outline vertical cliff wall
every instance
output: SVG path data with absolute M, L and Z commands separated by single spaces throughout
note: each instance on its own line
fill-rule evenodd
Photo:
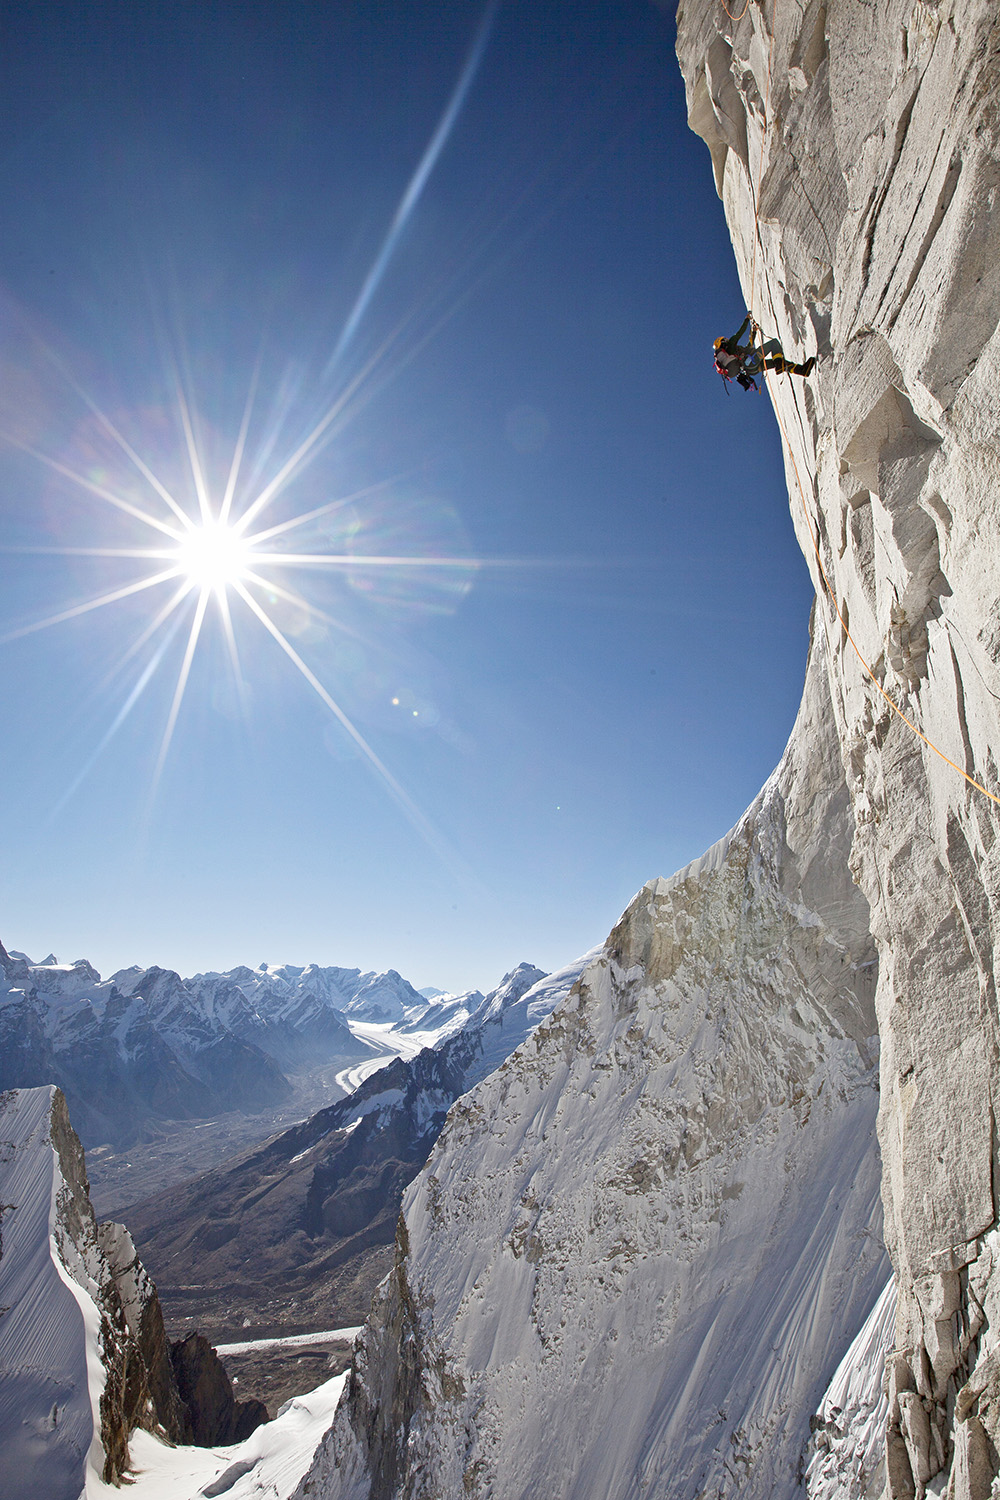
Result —
M 716 0 L 685 0 L 678 13 L 679 50 L 693 125 L 710 147 L 748 302 L 766 333 L 783 339 L 785 351 L 820 356 L 811 380 L 773 379 L 770 389 L 789 442 L 788 476 L 792 518 L 819 592 L 819 625 L 829 643 L 826 671 L 854 822 L 852 867 L 869 903 L 880 959 L 877 1007 L 882 1042 L 880 1131 L 887 1240 L 899 1281 L 899 1310 L 889 1371 L 888 1491 L 895 1498 L 948 1488 L 955 1500 L 988 1496 L 1000 1465 L 1000 1355 L 997 1351 L 996 1183 L 998 807 L 930 749 L 888 706 L 845 634 L 846 625 L 881 686 L 924 735 L 991 792 L 998 795 L 1000 676 L 1000 269 L 1000 20 L 994 0 L 753 0 L 735 24 Z M 839 606 L 839 619 L 820 579 L 814 541 Z

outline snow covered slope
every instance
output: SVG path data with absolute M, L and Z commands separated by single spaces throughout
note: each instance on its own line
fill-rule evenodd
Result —
M 84 1481 L 85 1464 L 95 1437 L 95 1418 L 103 1386 L 103 1371 L 96 1355 L 97 1309 L 65 1271 L 56 1248 L 58 1198 L 63 1182 L 51 1131 L 53 1089 L 39 1088 L 0 1095 L 0 1213 L 0 1449 L 7 1493 L 24 1500 L 33 1493 L 51 1500 L 78 1500 Z
M 340 1374 L 307 1394 L 288 1401 L 274 1421 L 258 1428 L 246 1441 L 230 1446 L 167 1446 L 148 1433 L 137 1433 L 133 1445 L 133 1467 L 127 1491 L 130 1500 L 199 1500 L 222 1496 L 227 1500 L 286 1500 L 306 1469 L 330 1419 L 346 1377 Z M 121 1500 L 122 1489 L 97 1482 L 89 1486 L 87 1500 Z
M 355 1500 L 552 1496 L 565 1500 L 692 1500 L 702 1496 L 781 1500 L 797 1492 L 813 1411 L 887 1278 L 878 1189 L 873 992 L 876 968 L 866 909 L 846 866 L 851 828 L 836 740 L 822 711 L 825 640 L 815 640 L 800 718 L 782 764 L 736 830 L 694 867 L 644 887 L 570 993 L 501 1068 L 456 1102 L 425 1170 L 407 1193 L 393 1273 L 377 1295 L 333 1429 L 297 1494 Z
M 889 1402 L 885 1379 L 886 1360 L 892 1348 L 896 1306 L 895 1284 L 890 1279 L 837 1370 L 813 1422 L 814 1429 L 806 1475 L 807 1500 L 877 1500 L 883 1493 L 886 1474 L 885 1457 L 885 1436 Z

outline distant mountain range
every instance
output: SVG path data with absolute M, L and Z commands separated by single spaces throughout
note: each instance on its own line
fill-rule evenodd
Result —
M 351 1023 L 411 1024 L 426 1015 L 433 1024 L 460 1025 L 471 1007 L 426 999 L 394 970 L 379 974 L 352 968 L 288 965 L 202 974 L 185 979 L 170 969 L 131 967 L 104 979 L 86 959 L 61 965 L 52 954 L 40 963 L 0 945 L 0 1089 L 56 1083 L 65 1093 L 73 1119 L 86 1145 L 110 1142 L 120 1147 L 141 1138 L 152 1122 L 212 1118 L 227 1111 L 260 1112 L 284 1103 L 293 1095 L 289 1076 L 319 1065 L 370 1059 L 376 1049 L 351 1031 Z
M 473 1011 L 461 1029 L 407 1060 L 397 1059 L 366 1079 L 356 1091 L 256 1150 L 128 1210 L 128 1224 L 159 1288 L 168 1318 L 178 1331 L 184 1318 L 215 1342 L 234 1337 L 246 1326 L 250 1337 L 278 1328 L 291 1332 L 358 1322 L 365 1316 L 373 1288 L 389 1268 L 402 1194 L 427 1158 L 454 1100 L 501 1064 L 567 994 L 593 953 L 552 975 L 522 962 Z M 442 1009 L 452 1011 L 460 997 L 444 996 Z

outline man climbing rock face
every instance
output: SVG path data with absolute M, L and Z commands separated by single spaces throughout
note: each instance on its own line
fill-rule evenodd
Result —
M 746 390 L 757 389 L 756 378 L 765 370 L 769 369 L 777 372 L 809 376 L 815 363 L 815 355 L 800 363 L 790 361 L 784 355 L 778 340 L 772 339 L 756 347 L 753 339 L 760 331 L 749 313 L 740 328 L 729 338 L 718 337 L 714 342 L 715 368 L 727 382 L 734 379 Z M 752 329 L 750 340 L 745 346 L 739 342 L 748 328 Z

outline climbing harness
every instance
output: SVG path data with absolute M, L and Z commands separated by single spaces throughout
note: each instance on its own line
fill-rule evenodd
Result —
M 1000 808 L 1000 796 L 992 792 L 937 746 L 896 703 L 883 686 L 852 635 L 824 566 L 820 550 L 818 524 L 814 529 L 794 452 L 783 421 L 775 392 L 771 388 L 768 371 L 764 367 L 761 378 L 768 388 L 786 452 L 790 461 L 821 579 L 832 604 L 845 638 L 851 645 L 863 669 L 891 711 L 912 731 L 915 736 L 946 764 L 959 773 L 969 785 Z M 776 29 L 777 0 L 775 0 L 768 54 L 766 82 L 763 104 L 763 125 L 756 183 L 753 195 L 754 207 L 754 235 L 750 282 L 751 341 L 757 324 L 753 316 L 757 251 L 760 242 L 759 219 L 760 191 L 763 173 L 764 150 L 767 134 L 773 52 Z M 724 0 L 720 0 L 723 9 L 733 22 L 743 19 L 749 8 L 750 0 L 746 0 L 742 11 L 734 17 Z

